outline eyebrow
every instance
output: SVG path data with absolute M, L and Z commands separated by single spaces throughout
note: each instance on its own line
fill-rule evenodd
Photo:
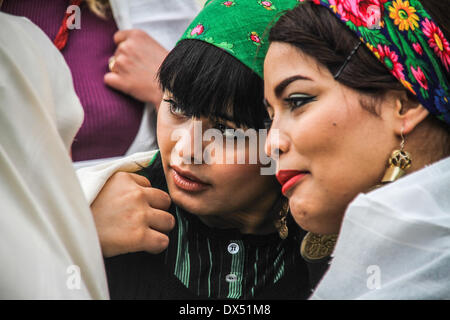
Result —
M 275 88 L 274 91 L 277 98 L 279 98 L 286 87 L 291 83 L 298 80 L 307 80 L 311 81 L 313 80 L 309 78 L 301 75 L 296 75 L 285 79 L 278 84 Z

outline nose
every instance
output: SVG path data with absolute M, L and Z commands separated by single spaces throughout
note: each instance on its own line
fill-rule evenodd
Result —
M 283 154 L 287 153 L 289 150 L 289 138 L 287 134 L 283 128 L 279 125 L 279 121 L 275 118 L 271 125 L 265 145 L 265 151 L 268 156 L 276 160 Z
M 202 138 L 202 121 L 192 118 L 185 127 L 177 129 L 172 136 L 173 139 L 176 139 L 176 143 L 174 148 L 172 152 L 173 159 L 173 163 L 194 164 L 202 164 L 203 143 Z

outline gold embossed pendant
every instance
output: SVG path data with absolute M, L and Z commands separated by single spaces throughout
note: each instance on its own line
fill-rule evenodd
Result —
M 303 239 L 300 250 L 302 257 L 306 260 L 310 262 L 318 262 L 323 259 L 329 257 L 332 253 L 334 249 L 337 240 L 338 234 L 326 235 L 320 235 L 309 232 Z

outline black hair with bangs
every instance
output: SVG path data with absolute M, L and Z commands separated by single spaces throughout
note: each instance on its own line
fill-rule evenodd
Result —
M 203 41 L 189 39 L 181 41 L 176 46 L 168 55 L 161 65 L 158 76 L 160 84 L 163 90 L 168 90 L 177 104 L 187 115 L 199 118 L 204 117 L 216 120 L 229 120 L 239 127 L 258 129 L 262 129 L 269 117 L 263 103 L 264 93 L 263 80 L 254 72 L 230 54 L 221 49 Z

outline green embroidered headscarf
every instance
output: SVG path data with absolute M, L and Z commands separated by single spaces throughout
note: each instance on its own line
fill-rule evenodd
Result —
M 208 0 L 202 10 L 189 26 L 179 41 L 186 39 L 194 39 L 207 42 L 228 52 L 247 66 L 263 79 L 263 67 L 264 59 L 268 49 L 269 44 L 268 40 L 269 26 L 273 25 L 285 10 L 293 9 L 299 0 Z

